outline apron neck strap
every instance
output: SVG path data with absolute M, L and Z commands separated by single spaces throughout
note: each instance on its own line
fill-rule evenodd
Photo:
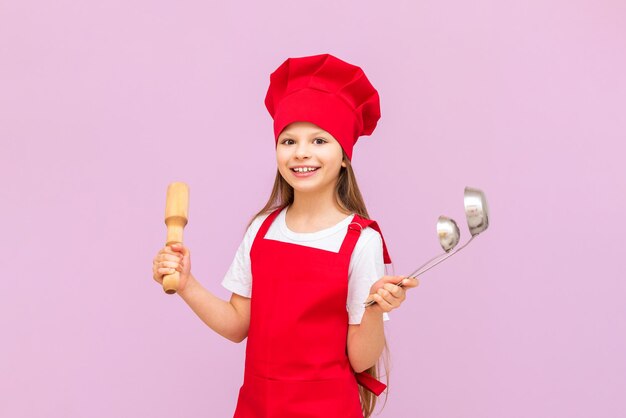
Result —
M 370 227 L 375 230 L 379 233 L 382 239 L 383 245 L 383 249 L 384 263 L 390 265 L 391 261 L 383 235 L 376 221 L 369 219 L 365 219 L 361 217 L 357 214 L 355 214 L 351 224 L 349 225 L 348 230 L 349 234 L 351 232 L 357 234 L 357 239 L 360 234 L 361 230 L 369 226 Z
M 379 226 L 376 221 L 363 218 L 357 214 L 355 214 L 352 221 L 348 227 L 348 233 L 352 239 L 345 239 L 342 247 L 349 244 L 350 241 L 354 241 L 355 244 L 361 232 L 361 230 L 369 226 L 378 232 L 382 238 L 384 263 L 389 264 L 392 262 L 388 252 L 384 237 Z M 272 212 L 265 220 L 261 226 L 255 238 L 256 239 L 263 239 L 273 221 L 284 208 L 285 207 L 279 207 Z
M 263 222 L 256 235 L 255 240 L 259 240 L 264 238 L 266 234 L 274 220 L 279 214 L 284 207 L 279 207 L 270 213 L 270 214 Z

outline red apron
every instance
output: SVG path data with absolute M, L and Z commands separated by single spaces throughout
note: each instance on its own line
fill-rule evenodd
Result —
M 348 314 L 346 310 L 350 258 L 362 228 L 370 226 L 379 231 L 376 222 L 355 215 L 338 253 L 264 238 L 271 224 L 282 209 L 278 208 L 266 218 L 255 237 L 251 250 L 252 287 L 250 325 L 247 340 L 244 380 L 240 390 L 234 418 L 363 418 L 360 403 L 357 382 L 378 395 L 387 387 L 365 372 L 355 374 L 349 362 L 347 351 Z M 390 261 L 385 245 L 384 251 L 386 264 Z

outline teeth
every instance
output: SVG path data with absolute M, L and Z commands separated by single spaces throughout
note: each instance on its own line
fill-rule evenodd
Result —
M 299 172 L 307 172 L 316 170 L 316 168 L 306 167 L 304 168 L 295 168 L 292 170 Z

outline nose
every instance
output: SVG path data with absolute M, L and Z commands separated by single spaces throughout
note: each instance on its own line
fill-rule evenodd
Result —
M 309 158 L 310 156 L 310 149 L 308 145 L 305 141 L 300 141 L 297 145 L 295 152 L 295 157 L 298 159 L 302 159 Z

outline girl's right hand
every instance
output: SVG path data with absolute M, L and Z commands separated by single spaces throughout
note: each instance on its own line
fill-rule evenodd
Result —
M 159 251 L 153 260 L 153 279 L 157 282 L 162 285 L 164 275 L 174 274 L 175 270 L 179 272 L 179 291 L 183 290 L 189 278 L 191 271 L 190 250 L 182 244 L 178 243 L 170 246 L 166 246 Z

